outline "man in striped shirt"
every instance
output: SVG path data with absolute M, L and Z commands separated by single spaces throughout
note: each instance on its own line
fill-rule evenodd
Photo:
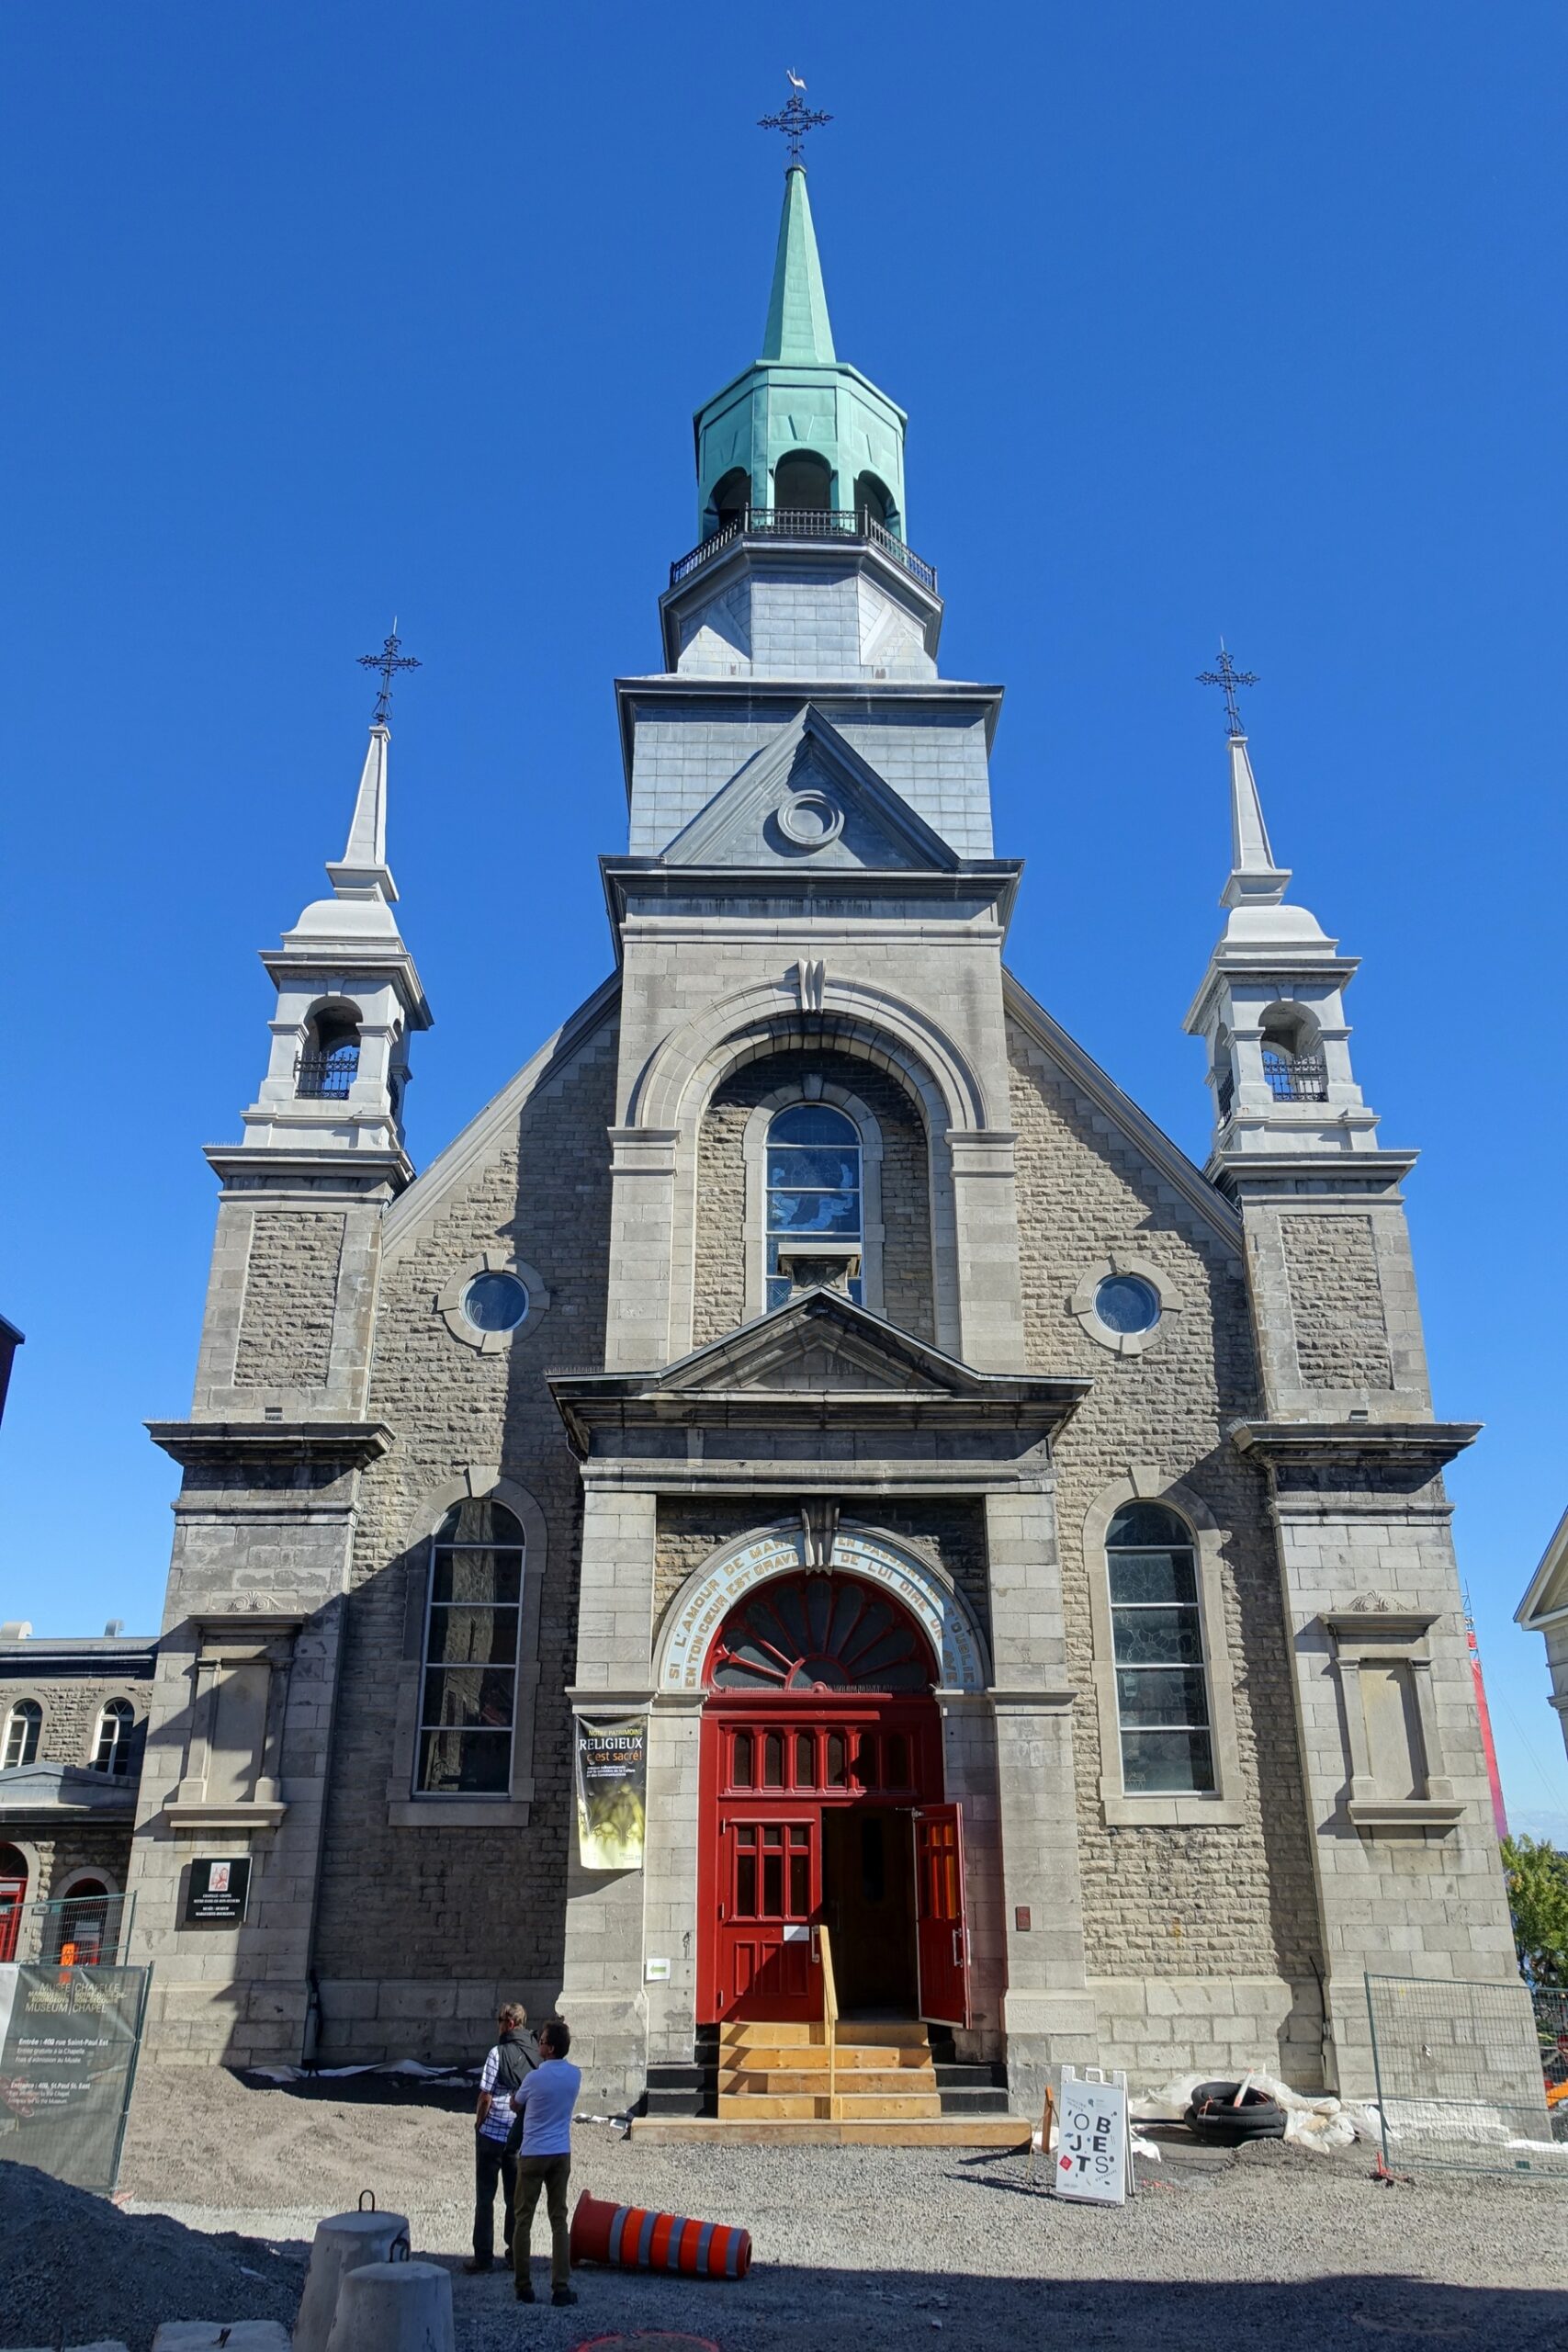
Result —
M 526 2012 L 520 2004 L 509 2003 L 498 2014 L 499 2038 L 483 2063 L 476 2116 L 476 2190 L 472 2256 L 464 2267 L 470 2272 L 489 2271 L 494 2261 L 493 2211 L 497 2182 L 502 2185 L 504 2245 L 509 2260 L 512 2249 L 518 2165 L 507 2144 L 513 2120 L 513 2096 L 538 2062 L 526 2031 Z

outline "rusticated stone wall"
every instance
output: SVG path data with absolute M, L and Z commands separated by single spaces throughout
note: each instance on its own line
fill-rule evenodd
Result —
M 307 1387 L 325 1385 L 328 1375 L 338 1272 L 346 1220 L 342 1213 L 301 1211 L 256 1215 L 253 1224 L 235 1374 L 237 1385 L 259 1387 Z
M 1329 1389 L 1388 1390 L 1393 1385 L 1386 1317 L 1370 1217 L 1355 1215 L 1296 1214 L 1280 1218 L 1300 1375 L 1303 1385 Z

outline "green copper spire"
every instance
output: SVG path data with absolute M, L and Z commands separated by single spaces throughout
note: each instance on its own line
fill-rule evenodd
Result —
M 798 363 L 833 363 L 836 357 L 804 167 L 794 164 L 787 170 L 770 304 L 761 354 L 762 360 Z

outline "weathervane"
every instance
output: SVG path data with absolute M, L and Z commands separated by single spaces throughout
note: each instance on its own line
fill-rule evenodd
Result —
M 394 616 L 392 632 L 386 638 L 381 652 L 358 657 L 358 666 L 379 672 L 381 679 L 371 722 L 372 726 L 386 726 L 389 722 L 389 706 L 395 675 L 400 672 L 410 671 L 422 666 L 418 659 L 400 655 L 400 639 L 397 633 L 397 619 Z
M 1216 670 L 1198 673 L 1197 683 L 1220 687 L 1224 690 L 1227 717 L 1227 734 L 1232 739 L 1245 737 L 1246 731 L 1237 699 L 1237 689 L 1255 685 L 1258 681 L 1258 674 L 1237 670 L 1222 637 L 1220 644 L 1219 665 Z
M 829 122 L 833 119 L 829 113 L 807 108 L 802 96 L 807 85 L 792 69 L 785 69 L 792 93 L 784 107 L 776 113 L 759 119 L 759 127 L 776 130 L 784 134 L 789 142 L 789 168 L 804 168 L 803 140 L 809 131 Z

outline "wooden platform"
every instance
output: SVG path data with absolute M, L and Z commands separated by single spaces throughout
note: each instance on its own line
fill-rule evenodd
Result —
M 1030 2146 L 1032 2127 L 1027 2120 L 1007 2117 L 938 2116 L 928 2118 L 890 2118 L 795 2119 L 747 2116 L 714 2118 L 638 2117 L 631 2124 L 632 2138 L 649 2143 L 703 2143 L 737 2145 L 848 2145 L 858 2144 L 1022 2151 Z

